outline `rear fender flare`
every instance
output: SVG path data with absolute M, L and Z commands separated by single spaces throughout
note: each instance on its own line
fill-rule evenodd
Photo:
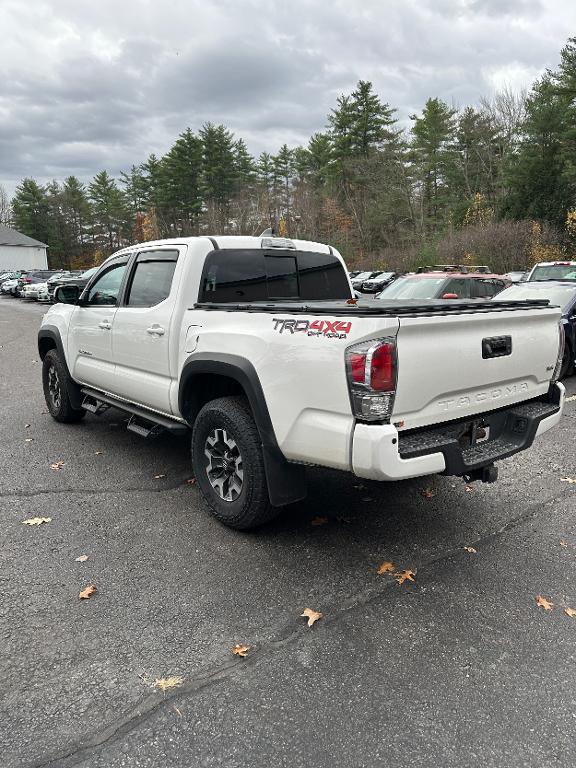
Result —
M 288 462 L 279 448 L 259 377 L 254 367 L 247 359 L 236 355 L 222 353 L 214 355 L 195 354 L 186 361 L 181 372 L 178 399 L 179 411 L 185 419 L 185 399 L 188 388 L 193 385 L 194 377 L 209 374 L 227 377 L 237 382 L 242 388 L 249 402 L 261 439 L 269 493 L 271 502 L 275 506 L 282 506 L 303 499 L 306 495 L 305 470 L 303 466 Z

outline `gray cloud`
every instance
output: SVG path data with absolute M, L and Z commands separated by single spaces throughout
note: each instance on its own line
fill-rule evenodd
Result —
M 73 173 L 87 179 L 103 167 L 116 174 L 154 153 L 163 154 L 186 126 L 197 130 L 205 121 L 222 122 L 246 141 L 253 152 L 274 151 L 284 142 L 292 145 L 305 142 L 312 133 L 325 127 L 326 117 L 340 93 L 350 91 L 359 78 L 372 80 L 382 99 L 395 108 L 404 124 L 429 96 L 438 96 L 456 106 L 474 102 L 501 86 L 526 87 L 547 67 L 554 67 L 569 30 L 576 21 L 576 8 L 560 0 L 369 0 L 334 0 L 328 8 L 321 0 L 240 0 L 175 0 L 161 5 L 151 0 L 101 0 L 93 5 L 70 0 L 5 0 L 0 6 L 0 27 L 3 31 L 3 77 L 0 86 L 0 180 L 10 191 L 21 178 L 29 174 L 43 181 Z

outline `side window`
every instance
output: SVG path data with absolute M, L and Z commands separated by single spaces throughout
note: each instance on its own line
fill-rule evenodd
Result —
M 141 253 L 137 258 L 125 306 L 143 308 L 152 307 L 162 302 L 169 296 L 178 255 L 178 251 Z
M 457 295 L 459 299 L 465 299 L 470 298 L 470 281 L 463 278 L 454 278 L 446 284 L 442 292 L 444 294 L 449 293 Z
M 476 279 L 474 282 L 475 292 L 475 296 L 482 298 L 490 298 L 503 289 L 504 285 L 502 281 L 491 279 Z
M 88 296 L 88 304 L 96 306 L 112 306 L 116 305 L 122 282 L 127 265 L 127 261 L 123 261 L 112 266 L 103 273 L 90 288 Z

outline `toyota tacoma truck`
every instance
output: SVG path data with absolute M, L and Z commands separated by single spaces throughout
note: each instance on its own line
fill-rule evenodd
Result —
M 306 493 L 305 467 L 312 465 L 342 470 L 370 480 L 391 481 L 438 473 L 491 482 L 498 476 L 494 462 L 531 446 L 534 439 L 560 421 L 565 388 L 557 381 L 562 360 L 563 333 L 559 309 L 543 301 L 387 301 L 356 303 L 343 259 L 334 247 L 313 242 L 269 237 L 199 237 L 136 244 L 109 256 L 84 288 L 67 284 L 56 288 L 56 302 L 43 318 L 38 337 L 45 399 L 51 416 L 61 423 L 79 422 L 88 412 L 98 415 L 112 406 L 126 413 L 128 429 L 145 437 L 162 431 L 191 434 L 191 460 L 197 484 L 213 514 L 228 526 L 247 530 L 270 520 L 282 506 L 302 499 Z

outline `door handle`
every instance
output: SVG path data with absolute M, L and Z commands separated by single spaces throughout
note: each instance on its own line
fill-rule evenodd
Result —
M 166 330 L 162 327 L 158 325 L 154 325 L 148 328 L 147 329 L 147 333 L 151 335 L 155 335 L 160 336 L 164 335 L 165 331 Z
M 99 328 L 106 330 L 110 330 L 111 328 L 111 324 L 110 322 L 105 320 L 106 321 L 101 321 L 99 324 Z

